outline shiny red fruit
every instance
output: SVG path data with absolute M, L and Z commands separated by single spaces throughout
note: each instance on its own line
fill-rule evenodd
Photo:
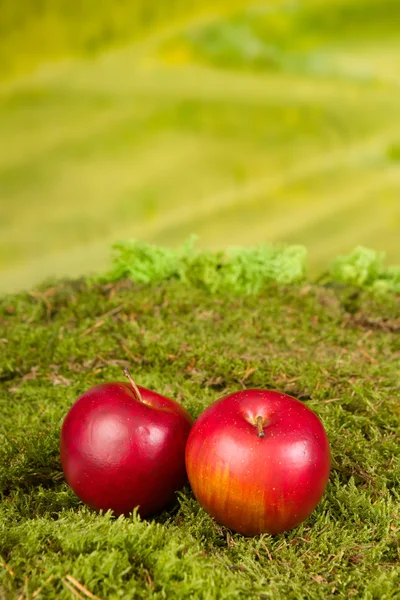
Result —
M 327 484 L 330 468 L 330 447 L 324 428 L 318 417 L 300 401 L 285 394 L 274 391 L 250 389 L 228 395 L 208 407 L 196 421 L 190 433 L 186 448 L 186 464 L 189 480 L 195 496 L 205 510 L 219 522 L 237 532 L 250 536 L 262 533 L 277 534 L 295 527 L 307 518 L 321 499 Z
M 185 447 L 192 422 L 190 415 L 178 403 L 155 392 L 142 387 L 133 387 L 127 383 L 106 383 L 90 389 L 75 402 L 66 416 L 61 432 L 61 462 L 67 481 L 79 498 L 93 509 L 113 510 L 116 515 L 127 514 L 138 506 L 140 515 L 145 516 L 162 509 L 174 496 L 175 491 L 181 488 L 187 480 L 185 466 Z

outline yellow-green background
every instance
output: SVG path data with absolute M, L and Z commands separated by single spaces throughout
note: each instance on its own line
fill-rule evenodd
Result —
M 264 242 L 302 243 L 309 249 L 311 269 L 315 272 L 324 268 L 330 260 L 360 244 L 386 251 L 388 263 L 400 262 L 400 3 L 396 0 L 313 0 L 252 3 L 241 1 L 129 1 L 0 0 L 0 291 L 27 287 L 49 275 L 77 275 L 106 267 L 112 241 L 128 237 L 177 246 L 193 232 L 199 235 L 199 245 L 215 248 Z

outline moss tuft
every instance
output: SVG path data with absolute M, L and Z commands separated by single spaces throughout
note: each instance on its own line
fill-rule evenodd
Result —
M 377 252 L 366 247 L 359 246 L 350 254 L 346 256 L 340 256 L 334 262 L 330 270 L 330 276 L 333 281 L 363 288 L 371 288 L 378 292 L 393 291 L 400 294 L 400 267 L 394 267 L 384 268 L 384 262 L 385 254 L 382 252 Z
M 113 246 L 113 267 L 104 279 L 112 281 L 127 277 L 136 283 L 156 284 L 173 279 L 176 279 L 214 294 L 228 293 L 238 295 L 258 293 L 267 284 L 273 282 L 288 284 L 304 281 L 307 275 L 307 252 L 304 247 L 295 245 L 275 246 L 262 245 L 246 248 L 233 248 L 217 252 L 195 249 L 193 237 L 188 242 L 178 249 L 157 246 L 134 240 L 120 241 Z M 384 267 L 384 253 L 360 246 L 348 255 L 337 257 L 327 272 L 318 279 L 328 285 L 342 285 L 359 289 L 368 288 L 377 293 L 400 293 L 400 267 Z
M 293 283 L 304 279 L 307 252 L 303 246 L 271 246 L 263 245 L 247 248 L 232 248 L 224 252 L 201 251 L 194 247 L 194 237 L 181 247 L 177 249 L 156 246 L 134 240 L 122 241 L 114 245 L 114 265 L 108 276 L 110 280 L 117 280 L 122 277 L 129 277 L 137 283 L 158 283 L 171 279 L 177 279 L 213 293 L 233 293 L 237 294 L 256 293 L 267 283 L 273 281 L 284 283 Z

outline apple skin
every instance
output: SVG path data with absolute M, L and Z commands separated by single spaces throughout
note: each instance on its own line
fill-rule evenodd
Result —
M 274 391 L 250 389 L 231 394 L 215 402 L 204 411 L 193 426 L 186 447 L 186 466 L 189 479 L 194 495 L 206 511 L 219 523 L 248 537 L 262 533 L 277 534 L 295 527 L 308 517 L 321 499 L 328 481 L 330 469 L 330 451 L 329 442 L 322 424 L 318 417 L 300 401 L 285 394 Z
M 185 447 L 192 423 L 192 419 L 185 409 L 176 402 L 153 391 L 137 386 L 141 396 L 141 401 L 129 383 L 116 383 L 101 384 L 88 390 L 73 404 L 62 424 L 60 446 L 61 462 L 67 482 L 81 500 L 95 510 L 113 510 L 116 515 L 127 514 L 137 507 L 140 515 L 145 516 L 160 510 L 173 499 L 175 492 L 182 487 L 187 480 L 185 465 Z

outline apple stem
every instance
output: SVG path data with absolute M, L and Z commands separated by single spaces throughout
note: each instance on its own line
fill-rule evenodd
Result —
M 141 402 L 143 402 L 143 400 L 140 392 L 138 387 L 134 381 L 128 369 L 126 367 L 123 371 L 124 375 L 128 378 L 133 390 L 137 400 Z
M 265 435 L 263 429 L 264 422 L 263 417 L 259 416 L 256 419 L 256 423 L 258 430 L 258 436 L 259 438 L 263 438 Z

